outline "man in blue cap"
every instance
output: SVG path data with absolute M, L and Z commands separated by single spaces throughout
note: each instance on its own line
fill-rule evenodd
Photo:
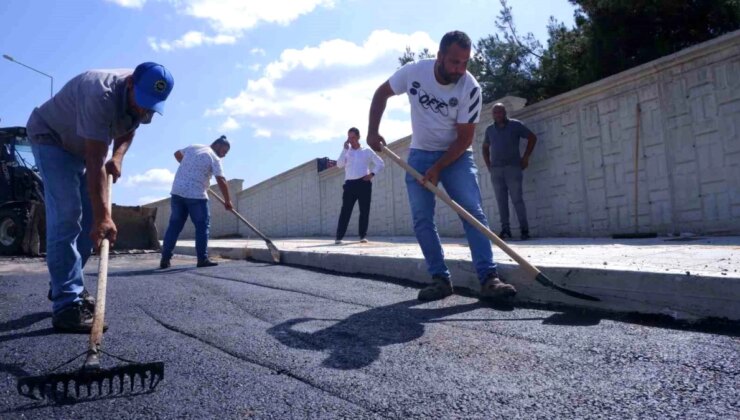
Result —
M 27 130 L 36 162 L 44 182 L 47 232 L 47 264 L 51 279 L 50 299 L 53 303 L 52 324 L 56 330 L 67 332 L 90 332 L 95 302 L 84 288 L 83 268 L 94 247 L 98 247 L 104 237 L 115 243 L 117 230 L 106 205 L 108 194 L 107 174 L 112 175 L 114 182 L 121 176 L 123 159 L 140 124 L 149 124 L 155 112 L 162 114 L 165 102 L 174 85 L 173 77 L 165 67 L 156 63 L 149 62 L 138 65 L 134 70 L 95 70 L 87 71 L 71 79 L 56 95 L 32 112 L 27 124 Z M 113 147 L 112 157 L 105 162 L 111 143 Z

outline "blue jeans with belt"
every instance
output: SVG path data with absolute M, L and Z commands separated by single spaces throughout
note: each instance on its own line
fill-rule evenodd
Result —
M 50 280 L 53 311 L 55 313 L 81 300 L 80 295 L 84 288 L 84 280 L 83 269 L 92 251 L 92 241 L 89 236 L 93 220 L 92 209 L 87 189 L 85 165 L 84 159 L 70 153 L 58 146 L 32 143 L 32 151 L 43 181 L 46 217 L 46 259 Z
M 434 194 L 415 180 L 411 175 L 406 174 L 406 182 L 415 233 L 426 261 L 429 274 L 435 276 L 451 277 L 444 260 L 444 253 L 434 220 L 435 202 Z M 484 225 L 488 226 L 487 219 L 482 209 L 482 201 L 477 176 L 477 170 L 471 151 L 466 151 L 461 157 L 441 171 L 439 181 L 449 196 Z M 461 218 L 470 249 L 474 267 L 481 283 L 491 274 L 496 274 L 497 267 L 493 260 L 493 254 L 490 240 L 481 232 Z M 425 151 L 411 148 L 408 159 L 409 165 L 423 174 L 444 155 L 443 151 Z
M 173 194 L 171 197 L 171 214 L 168 227 L 163 240 L 162 259 L 171 259 L 178 238 L 189 215 L 195 228 L 196 254 L 199 262 L 208 259 L 207 245 L 209 236 L 210 218 L 210 211 L 207 199 L 197 199 L 187 198 Z

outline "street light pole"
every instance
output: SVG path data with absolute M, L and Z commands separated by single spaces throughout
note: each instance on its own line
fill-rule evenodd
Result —
M 27 68 L 33 71 L 43 75 L 50 78 L 51 82 L 50 97 L 53 97 L 54 88 L 53 87 L 53 83 L 54 79 L 52 76 L 32 67 L 29 66 L 16 60 L 12 57 L 6 54 L 3 54 L 3 58 Z

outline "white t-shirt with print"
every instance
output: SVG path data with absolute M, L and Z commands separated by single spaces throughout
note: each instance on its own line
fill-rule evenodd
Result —
M 397 95 L 407 92 L 411 107 L 412 135 L 411 148 L 429 151 L 446 151 L 457 137 L 456 124 L 461 123 L 477 123 L 480 119 L 480 114 L 482 103 L 480 86 L 475 78 L 468 72 L 454 84 L 442 85 L 436 80 L 434 73 L 435 59 L 427 59 L 406 64 L 390 77 L 389 82 L 393 92 Z
M 183 158 L 177 171 L 172 187 L 171 194 L 193 199 L 209 199 L 206 191 L 210 184 L 211 176 L 219 177 L 223 177 L 223 172 L 220 159 L 210 146 L 200 145 L 191 145 L 179 151 L 183 154 Z

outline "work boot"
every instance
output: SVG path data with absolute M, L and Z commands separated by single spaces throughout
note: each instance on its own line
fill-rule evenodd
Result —
M 86 308 L 87 308 L 93 315 L 95 310 L 96 300 L 86 289 L 83 289 L 83 292 L 79 295 L 81 299 L 82 305 Z
M 432 276 L 432 284 L 419 291 L 418 300 L 423 301 L 433 301 L 442 299 L 453 294 L 453 287 L 450 279 L 442 276 Z
M 52 324 L 55 330 L 59 332 L 74 333 L 90 333 L 93 323 L 93 314 L 83 301 L 70 305 L 52 316 Z M 107 331 L 107 324 L 104 324 L 103 330 Z
M 368 243 L 368 240 L 364 237 L 360 239 L 360 243 Z
M 504 229 L 502 229 L 498 236 L 499 236 L 500 239 L 511 239 L 512 237 L 512 235 L 510 229 L 506 228 Z
M 83 289 L 83 292 L 79 295 L 82 300 L 82 302 L 90 311 L 94 313 L 95 306 L 96 302 L 95 298 L 85 289 Z M 47 295 L 47 299 L 52 302 L 52 292 L 50 288 Z
M 211 267 L 216 266 L 219 264 L 208 259 L 204 259 L 206 260 L 202 260 L 198 261 L 197 266 L 197 267 L 201 268 L 202 267 Z
M 159 269 L 166 269 L 171 267 L 170 259 L 162 257 L 160 261 Z
M 517 293 L 516 289 L 512 285 L 504 283 L 498 278 L 496 274 L 490 274 L 481 286 L 480 294 L 481 298 L 494 299 L 500 299 L 512 297 Z
M 521 240 L 524 241 L 530 239 L 529 231 L 527 230 L 522 230 L 521 233 Z

